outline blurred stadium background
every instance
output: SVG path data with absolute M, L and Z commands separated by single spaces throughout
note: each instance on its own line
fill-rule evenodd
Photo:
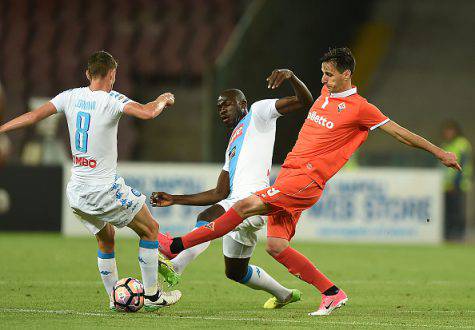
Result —
M 215 244 L 185 272 L 182 284 L 183 300 L 175 307 L 160 311 L 159 318 L 146 313 L 110 316 L 95 263 L 96 243 L 73 216 L 64 197 L 71 163 L 66 121 L 58 114 L 37 126 L 0 136 L 0 288 L 4 294 L 0 311 L 0 328 L 21 328 L 168 327 L 282 327 L 369 328 L 474 328 L 475 216 L 471 169 L 473 158 L 469 144 L 475 144 L 474 88 L 475 64 L 475 0 L 440 1 L 436 0 L 299 0 L 0 0 L 0 124 L 28 111 L 66 89 L 86 85 L 85 62 L 90 53 L 104 48 L 119 61 L 116 90 L 144 103 L 166 91 L 174 92 L 177 104 L 150 122 L 123 117 L 119 128 L 119 172 L 129 184 L 147 194 L 159 190 L 175 193 L 192 193 L 213 187 L 222 165 L 228 134 L 216 116 L 215 103 L 220 90 L 232 87 L 243 89 L 250 103 L 260 99 L 282 97 L 292 92 L 288 85 L 269 92 L 264 78 L 275 68 L 290 68 L 307 84 L 316 99 L 321 88 L 320 55 L 331 46 L 349 45 L 358 61 L 354 79 L 360 93 L 395 121 L 441 145 L 456 151 L 465 163 L 463 178 L 444 170 L 430 154 L 408 148 L 379 132 L 374 132 L 345 170 L 330 181 L 320 204 L 306 212 L 299 224 L 295 245 L 351 295 L 350 306 L 328 318 L 315 320 L 304 316 L 318 304 L 314 290 L 291 276 L 264 252 L 262 241 L 251 261 L 266 268 L 287 286 L 303 290 L 304 301 L 274 312 L 259 308 L 267 297 L 224 279 L 219 242 Z M 295 141 L 307 111 L 279 118 L 274 155 L 275 173 Z M 152 211 L 159 219 L 162 231 L 181 233 L 192 229 L 198 208 L 176 206 Z M 117 247 L 120 276 L 139 276 L 136 258 L 136 240 L 120 237 Z M 448 119 L 455 120 L 464 134 L 448 142 L 441 132 Z M 469 244 L 445 244 L 446 240 Z M 120 230 L 119 235 L 131 235 L 127 230 Z
M 203 175 L 211 178 L 203 183 L 181 185 L 180 189 L 201 189 L 200 184 L 212 184 L 222 161 L 227 141 L 227 133 L 215 114 L 215 101 L 220 89 L 234 87 L 242 89 L 250 101 L 287 95 L 292 90 L 287 86 L 276 91 L 267 91 L 265 79 L 273 68 L 291 68 L 310 88 L 315 98 L 319 95 L 321 78 L 319 57 L 330 46 L 350 45 L 358 62 L 354 79 L 360 93 L 382 109 L 389 117 L 438 144 L 442 143 L 441 129 L 445 119 L 454 119 L 459 123 L 468 141 L 475 142 L 473 77 L 475 73 L 475 49 L 473 42 L 475 2 L 470 0 L 444 1 L 427 0 L 413 1 L 369 0 L 355 1 L 215 0 L 107 0 L 103 1 L 21 0 L 0 0 L 0 81 L 3 87 L 5 103 L 2 122 L 21 114 L 66 89 L 87 84 L 84 72 L 86 59 L 92 52 L 102 49 L 109 51 L 120 62 L 115 89 L 140 102 L 145 102 L 166 91 L 174 92 L 177 101 L 175 106 L 155 120 L 143 122 L 123 117 L 119 130 L 119 160 L 125 164 L 131 180 L 145 191 L 173 189 L 177 183 L 156 179 L 157 186 L 142 182 L 135 169 L 144 166 L 152 175 L 158 175 L 164 165 L 169 177 L 185 177 L 195 168 L 208 168 Z M 67 177 L 70 151 L 64 117 L 58 116 L 44 124 L 8 134 L 10 149 L 8 157 L 4 153 L 0 173 L 1 203 L 0 230 L 60 230 L 64 221 L 63 174 Z M 398 181 L 399 173 L 409 174 L 409 185 L 394 188 L 401 198 L 420 188 L 419 176 L 436 171 L 435 178 L 442 178 L 443 172 L 432 155 L 405 147 L 380 133 L 372 134 L 352 163 L 356 178 L 372 177 L 366 167 L 401 167 L 403 172 L 387 172 L 381 180 Z M 274 164 L 280 164 L 294 143 L 307 112 L 301 112 L 279 120 L 274 157 Z M 463 191 L 466 196 L 468 242 L 474 239 L 475 216 L 472 191 L 468 188 Z M 443 184 L 436 184 L 435 192 L 427 197 L 439 201 L 434 222 L 443 222 Z M 40 213 L 33 207 L 24 208 L 23 203 L 33 195 L 41 196 Z M 439 238 L 430 241 L 440 241 L 440 229 L 433 231 Z M 7 150 L 8 141 L 2 141 L 3 150 Z M 417 219 L 424 222 L 426 212 Z M 35 218 L 26 222 L 12 220 Z M 191 211 L 185 214 L 190 218 L 194 216 Z M 466 180 L 473 181 L 467 171 Z

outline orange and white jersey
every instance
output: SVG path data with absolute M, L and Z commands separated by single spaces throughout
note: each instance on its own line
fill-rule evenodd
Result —
M 311 108 L 299 134 L 297 142 L 283 164 L 283 168 L 301 168 L 312 178 L 323 187 L 328 180 L 343 166 L 362 143 L 366 140 L 369 131 L 387 123 L 389 119 L 375 106 L 371 104 L 364 98 L 357 94 L 356 87 L 340 93 L 329 93 L 325 85 L 320 95 Z
M 104 91 L 92 91 L 88 86 L 65 91 L 59 94 L 50 101 L 54 105 L 58 112 L 63 112 L 67 119 L 73 163 L 71 181 L 92 185 L 99 185 L 113 183 L 116 177 L 117 157 L 117 137 L 118 123 L 125 105 L 132 101 L 123 95 L 114 91 L 108 93 Z

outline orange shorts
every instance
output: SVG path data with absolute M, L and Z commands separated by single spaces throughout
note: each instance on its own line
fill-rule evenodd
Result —
M 283 238 L 289 241 L 294 236 L 296 226 L 302 212 L 312 206 L 318 201 L 324 189 L 300 169 L 286 168 L 282 168 L 274 184 L 268 188 L 263 189 L 254 193 L 272 209 L 268 214 L 267 231 L 267 236 L 272 237 Z

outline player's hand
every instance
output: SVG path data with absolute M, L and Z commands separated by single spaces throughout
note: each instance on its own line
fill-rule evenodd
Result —
M 274 89 L 279 87 L 285 80 L 289 79 L 293 76 L 293 72 L 291 70 L 285 69 L 276 69 L 274 70 L 273 70 L 270 76 L 266 79 L 268 83 L 268 88 L 270 89 Z
M 174 204 L 174 201 L 173 196 L 167 193 L 163 192 L 153 192 L 151 196 L 150 197 L 150 202 L 153 207 L 166 207 Z
M 158 107 L 162 109 L 166 107 L 171 106 L 174 104 L 175 100 L 174 95 L 171 93 L 163 93 L 165 94 L 161 94 L 157 99 L 158 103 Z
M 457 157 L 455 154 L 451 152 L 443 151 L 438 157 L 438 158 L 442 163 L 445 166 L 453 168 L 459 171 L 463 170 L 457 161 Z

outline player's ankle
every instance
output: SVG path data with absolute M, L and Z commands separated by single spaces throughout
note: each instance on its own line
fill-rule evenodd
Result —
M 183 241 L 182 241 L 181 237 L 175 237 L 170 245 L 170 251 L 175 254 L 175 253 L 179 253 L 183 251 L 184 249 Z
M 324 292 L 323 293 L 324 295 L 329 296 L 338 294 L 339 290 L 339 288 L 334 285 L 328 289 Z

